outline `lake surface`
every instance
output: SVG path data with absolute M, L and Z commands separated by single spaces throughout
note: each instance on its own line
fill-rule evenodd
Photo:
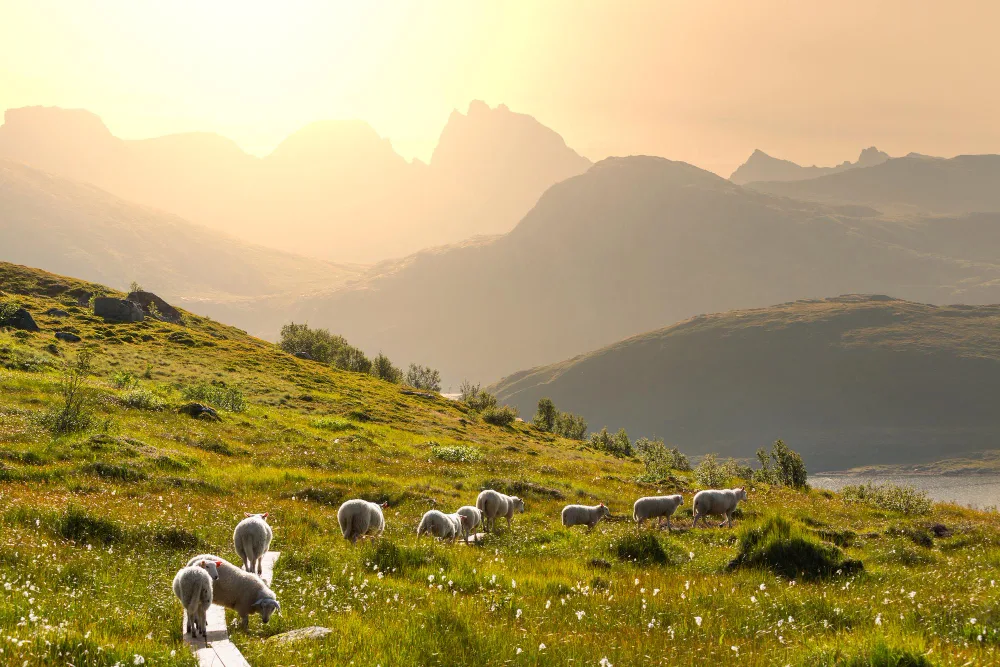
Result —
M 989 474 L 975 475 L 937 475 L 835 474 L 829 475 L 820 474 L 809 477 L 808 482 L 812 487 L 837 491 L 844 486 L 861 484 L 870 482 L 874 483 L 889 482 L 900 485 L 909 485 L 926 491 L 932 500 L 942 502 L 950 502 L 965 506 L 980 508 L 1000 507 L 1000 475 Z

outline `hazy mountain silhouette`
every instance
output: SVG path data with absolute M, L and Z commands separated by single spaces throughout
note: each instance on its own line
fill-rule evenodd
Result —
M 85 278 L 123 290 L 134 280 L 167 299 L 180 300 L 197 312 L 215 316 L 244 304 L 260 306 L 261 299 L 295 295 L 335 286 L 360 275 L 363 267 L 333 264 L 254 245 L 189 222 L 177 216 L 130 203 L 97 188 L 4 160 L 0 162 L 0 259 Z
M 512 232 L 493 240 L 421 253 L 385 266 L 364 281 L 322 297 L 303 299 L 294 316 L 332 329 L 371 351 L 383 350 L 394 359 L 420 360 L 442 370 L 446 386 L 463 380 L 490 381 L 517 370 L 562 359 L 699 313 L 758 306 L 810 296 L 879 291 L 928 302 L 1000 302 L 1000 268 L 989 256 L 1000 257 L 995 231 L 1000 216 L 884 219 L 863 207 L 833 207 L 761 194 L 684 163 L 649 157 L 604 159 L 584 174 L 552 186 Z M 943 252 L 933 249 L 934 239 L 959 227 L 967 231 Z
M 320 257 L 366 262 L 406 255 L 428 246 L 459 241 L 470 236 L 509 231 L 549 185 L 584 171 L 591 164 L 566 146 L 561 137 L 528 116 L 473 101 L 467 115 L 456 112 L 449 119 L 430 165 L 406 161 L 366 123 L 359 121 L 322 121 L 294 133 L 264 159 L 249 155 L 228 139 L 209 133 L 190 133 L 137 141 L 115 138 L 96 115 L 85 111 L 38 107 L 7 110 L 0 132 L 0 157 L 95 185 L 122 198 L 167 211 L 249 241 Z
M 697 317 L 677 325 L 640 335 L 567 361 L 514 374 L 492 387 L 501 399 L 531 416 L 540 397 L 551 397 L 560 408 L 583 414 L 593 429 L 625 427 L 633 437 L 655 434 L 692 455 L 713 452 L 741 456 L 780 437 L 802 453 L 811 471 L 883 462 L 916 462 L 994 447 L 1000 435 L 1000 415 L 994 403 L 1000 389 L 1000 338 L 995 334 L 1000 306 L 933 306 L 881 297 L 849 296 Z
M 1000 211 L 1000 155 L 962 155 L 949 159 L 910 154 L 905 157 L 891 159 L 881 164 L 865 169 L 855 169 L 804 181 L 790 182 L 754 182 L 747 186 L 758 191 L 797 198 L 828 202 L 853 202 L 875 207 L 884 212 L 921 210 L 942 213 L 985 211 Z
M 756 181 L 795 181 L 814 178 L 823 175 L 845 171 L 853 168 L 874 166 L 890 159 L 889 155 L 879 150 L 873 146 L 862 150 L 856 162 L 852 163 L 847 161 L 833 167 L 801 166 L 793 162 L 773 157 L 758 149 L 753 152 L 746 162 L 736 169 L 730 177 L 733 182 L 742 185 Z

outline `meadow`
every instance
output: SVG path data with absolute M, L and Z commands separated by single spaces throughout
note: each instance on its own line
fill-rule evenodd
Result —
M 231 628 L 233 640 L 253 666 L 320 664 L 391 665 L 641 665 L 985 665 L 1000 662 L 1000 532 L 994 514 L 938 503 L 921 515 L 850 501 L 833 492 L 753 484 L 733 529 L 691 529 L 691 496 L 699 488 L 692 474 L 677 471 L 661 484 L 639 483 L 643 466 L 537 430 L 527 422 L 493 427 L 462 403 L 295 357 L 231 327 L 186 313 L 183 322 L 108 323 L 92 315 L 84 297 L 112 289 L 0 263 L 0 300 L 24 305 L 35 317 L 41 332 L 0 332 L 0 664 L 191 665 L 195 660 L 181 640 L 181 609 L 169 586 L 176 571 L 194 553 L 211 552 L 234 561 L 231 532 L 245 511 L 269 512 L 279 558 L 273 586 L 283 607 L 266 626 L 254 615 L 247 633 Z M 527 512 L 474 546 L 415 540 L 417 520 L 431 506 L 453 511 L 488 486 L 524 497 Z M 755 530 L 773 523 L 783 517 L 793 539 L 863 566 L 798 577 L 758 564 L 729 568 Z M 389 503 L 385 536 L 353 547 L 339 535 L 336 507 L 352 496 Z M 648 529 L 640 536 L 631 520 L 631 504 L 638 496 L 677 492 L 686 495 L 672 533 Z M 81 382 L 87 405 L 81 422 L 60 433 L 58 426 L 67 374 L 86 349 L 92 357 Z M 591 532 L 559 526 L 559 510 L 569 502 L 608 503 L 614 516 Z M 315 624 L 333 629 L 324 639 L 282 642 L 279 634 Z M 194 399 L 219 408 L 220 421 L 194 419 L 176 409 Z M 81 343 L 59 342 L 54 331 L 76 333 Z M 939 538 L 928 528 L 938 522 L 949 529 Z M 42 315 L 56 307 L 66 316 Z

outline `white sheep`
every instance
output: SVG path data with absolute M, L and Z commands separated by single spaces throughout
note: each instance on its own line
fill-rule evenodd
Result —
M 459 535 L 464 534 L 464 525 L 467 520 L 465 516 L 458 514 L 445 514 L 439 510 L 431 509 L 424 514 L 417 529 L 417 539 L 426 534 L 439 538 L 448 539 L 453 543 Z
M 576 504 L 567 505 L 563 509 L 561 515 L 563 526 L 587 525 L 589 529 L 593 529 L 603 518 L 612 516 L 610 510 L 603 502 L 595 506 L 588 506 Z
M 213 555 L 205 554 L 191 559 L 188 564 L 207 559 L 217 563 L 217 579 L 214 583 L 212 602 L 219 605 L 235 610 L 241 618 L 241 627 L 247 629 L 249 621 L 249 614 L 260 613 L 263 623 L 268 623 L 270 617 L 275 611 L 280 612 L 280 605 L 274 593 L 260 577 Z
M 378 504 L 360 499 L 351 499 L 342 504 L 338 510 L 338 520 L 343 536 L 354 544 L 363 536 L 371 534 L 377 536 L 381 535 L 385 527 L 385 521 L 382 510 L 388 507 L 388 502 Z
M 726 520 L 718 525 L 723 526 L 732 527 L 732 516 L 739 502 L 748 498 L 744 486 L 732 489 L 718 490 L 706 490 L 700 491 L 694 496 L 693 503 L 694 518 L 692 528 L 696 526 L 700 517 L 704 526 L 705 522 L 704 517 L 710 515 L 725 516 Z
M 509 496 L 490 489 L 481 492 L 477 497 L 476 508 L 482 512 L 484 529 L 488 532 L 494 531 L 496 518 L 505 516 L 509 529 L 515 511 L 523 513 L 525 508 L 523 500 L 515 496 Z
M 244 569 L 249 572 L 255 572 L 260 575 L 262 571 L 261 559 L 267 552 L 273 537 L 273 531 L 266 521 L 268 513 L 257 514 L 245 513 L 245 518 L 239 522 L 234 531 L 233 540 L 235 551 L 243 561 Z
M 181 602 L 188 616 L 186 631 L 192 638 L 197 638 L 199 634 L 207 639 L 207 612 L 213 601 L 213 581 L 219 578 L 217 567 L 222 561 L 210 557 L 193 559 L 189 565 L 179 570 L 173 580 L 172 588 L 174 593 Z
M 470 534 L 475 535 L 475 529 L 481 525 L 483 520 L 483 514 L 478 508 L 471 506 L 463 506 L 457 510 L 456 514 L 463 516 L 467 519 L 462 525 L 463 537 L 467 542 Z
M 643 497 L 635 501 L 633 508 L 633 519 L 637 522 L 637 526 L 641 529 L 643 521 L 647 519 L 659 518 L 657 526 L 661 528 L 665 517 L 668 529 L 672 531 L 671 517 L 679 506 L 683 505 L 683 496 L 679 494 L 665 496 Z

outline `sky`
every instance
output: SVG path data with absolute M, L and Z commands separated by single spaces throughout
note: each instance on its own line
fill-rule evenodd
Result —
M 443 0 L 156 1 L 138 0 L 0 0 L 0 109 L 40 104 L 92 110 L 121 138 L 142 138 L 183 131 L 212 131 L 230 137 L 252 154 L 265 155 L 287 135 L 316 119 L 365 119 L 405 157 L 428 160 L 450 112 L 478 99 L 532 115 L 561 134 L 570 146 L 594 160 L 611 155 L 652 154 L 687 161 L 726 176 L 755 149 L 805 164 L 836 164 L 873 144 L 895 156 L 913 151 L 937 155 L 1000 152 L 1000 41 L 994 35 L 1000 20 L 1000 2 L 754 0 L 750 2 L 643 0 L 517 0 L 478 2 Z

